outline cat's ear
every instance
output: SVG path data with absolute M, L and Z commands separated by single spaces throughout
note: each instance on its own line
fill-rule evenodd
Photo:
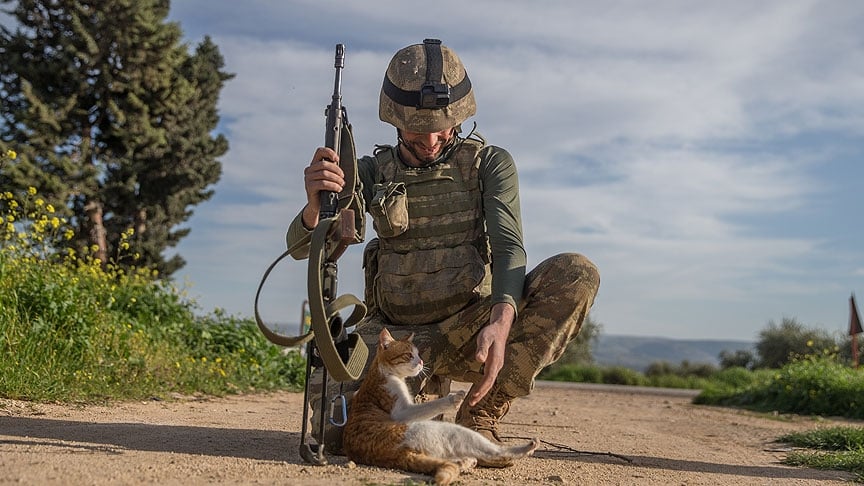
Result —
M 413 332 L 409 335 L 404 337 L 400 340 L 407 342 L 412 342 L 415 335 Z
M 379 346 L 383 349 L 385 349 L 395 340 L 387 329 L 387 328 L 383 328 L 379 335 Z

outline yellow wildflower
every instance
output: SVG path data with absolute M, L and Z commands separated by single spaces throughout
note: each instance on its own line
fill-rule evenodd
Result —
M 31 186 L 29 186 L 27 191 L 30 196 L 35 195 L 37 194 L 37 190 L 35 187 Z
M 51 204 L 47 204 L 45 208 L 48 213 L 53 213 L 55 212 L 55 208 Z
M 17 157 L 17 153 L 14 151 L 10 149 L 9 148 L 6 152 L 6 157 L 12 160 L 15 160 Z

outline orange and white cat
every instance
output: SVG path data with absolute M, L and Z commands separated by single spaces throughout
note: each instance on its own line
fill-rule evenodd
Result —
M 465 391 L 456 392 L 432 401 L 415 404 L 404 378 L 416 376 L 424 370 L 424 364 L 412 342 L 413 335 L 396 341 L 386 328 L 381 331 L 376 354 L 358 391 L 353 397 L 343 435 L 343 446 L 348 458 L 359 463 L 433 475 L 437 484 L 446 485 L 458 478 L 459 474 L 477 465 L 499 467 L 511 464 L 513 459 L 530 456 L 540 443 L 536 438 L 522 446 L 504 447 L 490 441 L 475 431 L 454 423 L 430 420 L 441 414 L 458 408 L 465 396 Z

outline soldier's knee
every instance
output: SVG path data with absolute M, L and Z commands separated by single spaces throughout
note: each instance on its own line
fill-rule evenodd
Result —
M 553 267 L 560 269 L 561 275 L 569 275 L 571 281 L 578 282 L 586 287 L 591 288 L 595 290 L 599 288 L 600 280 L 600 274 L 598 268 L 589 258 L 582 254 L 578 253 L 561 253 L 550 258 Z

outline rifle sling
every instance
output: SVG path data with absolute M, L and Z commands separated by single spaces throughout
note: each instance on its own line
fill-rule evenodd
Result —
M 356 332 L 350 335 L 348 344 L 351 349 L 347 362 L 343 363 L 338 351 L 329 325 L 332 317 L 341 309 L 351 305 L 355 307 L 343 326 L 346 328 L 355 325 L 365 316 L 367 306 L 352 294 L 341 295 L 326 304 L 322 294 L 322 274 L 321 269 L 324 263 L 328 236 L 331 226 L 341 224 L 338 217 L 326 219 L 318 224 L 312 234 L 308 275 L 309 303 L 312 331 L 318 337 L 315 342 L 320 355 L 328 372 L 335 379 L 340 382 L 356 380 L 360 377 L 368 357 L 368 348 Z
M 343 325 L 345 329 L 357 324 L 365 317 L 366 305 L 352 294 L 342 295 L 325 304 L 323 295 L 321 270 L 325 261 L 336 261 L 347 245 L 362 242 L 364 233 L 362 193 L 358 189 L 357 162 L 352 130 L 347 122 L 342 128 L 342 142 L 340 152 L 340 163 L 345 173 L 346 184 L 339 196 L 339 212 L 337 216 L 320 221 L 309 237 L 301 239 L 273 261 L 264 273 L 255 295 L 254 314 L 257 325 L 266 338 L 274 344 L 290 347 L 303 345 L 313 339 L 326 368 L 333 378 L 341 382 L 358 379 L 368 359 L 368 348 L 356 332 L 349 335 L 347 344 L 350 350 L 347 362 L 343 362 L 337 350 L 329 325 L 332 318 L 342 309 L 350 305 L 355 307 Z M 261 291 L 268 276 L 278 263 L 300 247 L 306 244 L 310 246 L 307 287 L 312 330 L 299 336 L 286 336 L 275 332 L 264 324 L 259 314 L 258 305 Z M 335 245 L 329 245 L 334 235 L 340 239 Z
M 351 349 L 347 363 L 343 363 L 330 330 L 329 322 L 338 311 L 353 304 L 354 309 L 344 324 L 345 329 L 355 325 L 366 315 L 366 305 L 352 294 L 345 294 L 337 297 L 325 305 L 322 293 L 322 277 L 320 269 L 324 263 L 328 235 L 332 226 L 339 224 L 339 216 L 321 221 L 312 233 L 308 272 L 309 308 L 312 322 L 310 332 L 297 336 L 287 336 L 274 332 L 263 323 L 258 308 L 258 303 L 261 291 L 266 280 L 276 265 L 283 259 L 290 255 L 294 248 L 290 248 L 281 255 L 267 268 L 258 287 L 255 298 L 254 313 L 257 325 L 268 340 L 277 345 L 291 347 L 305 344 L 317 336 L 315 343 L 324 364 L 331 376 L 340 382 L 352 380 L 357 380 L 360 376 L 368 358 L 368 348 L 356 332 L 348 336 L 348 345 Z

